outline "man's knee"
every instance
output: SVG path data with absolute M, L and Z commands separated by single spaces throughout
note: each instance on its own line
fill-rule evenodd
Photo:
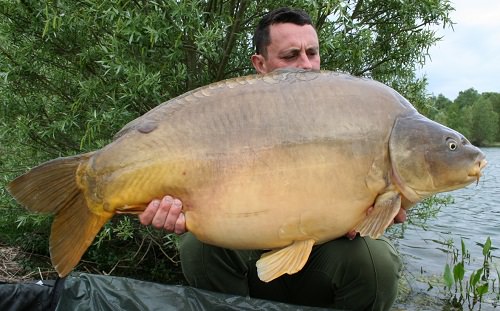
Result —
M 396 299 L 398 292 L 398 286 L 402 265 L 401 261 L 393 245 L 386 238 L 377 239 L 373 239 L 365 237 L 363 241 L 370 256 L 365 256 L 359 259 L 359 264 L 364 267 L 367 276 L 371 277 L 371 280 L 367 280 L 367 285 L 374 291 L 373 310 L 386 310 L 390 308 Z
M 180 256 L 183 273 L 187 281 L 191 286 L 203 289 L 220 292 L 241 295 L 248 295 L 248 282 L 247 278 L 248 264 L 252 260 L 252 256 L 256 256 L 252 251 L 236 251 L 222 248 L 206 244 L 199 241 L 195 236 L 190 233 L 186 233 L 181 237 L 180 248 Z
M 326 243 L 324 250 L 320 250 L 322 256 L 328 256 L 330 263 L 335 262 L 335 264 L 329 264 L 332 286 L 334 290 L 334 306 L 338 308 L 365 310 L 385 310 L 390 308 L 396 298 L 398 289 L 398 283 L 401 267 L 401 262 L 397 253 L 391 243 L 384 239 L 376 240 L 358 237 L 351 241 L 347 239 L 340 239 Z M 326 262 L 323 258 L 322 262 Z

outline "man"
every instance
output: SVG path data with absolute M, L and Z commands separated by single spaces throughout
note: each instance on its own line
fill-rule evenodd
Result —
M 346 237 L 315 246 L 305 267 L 296 274 L 282 276 L 268 283 L 258 280 L 255 264 L 263 251 L 259 250 L 230 250 L 205 244 L 199 241 L 191 233 L 185 233 L 181 238 L 180 253 L 183 272 L 190 285 L 208 290 L 304 305 L 330 307 L 353 310 L 385 310 L 390 308 L 396 297 L 401 263 L 392 245 L 385 239 L 374 240 L 357 236 L 352 231 Z M 252 63 L 258 73 L 264 74 L 279 68 L 296 68 L 320 70 L 319 44 L 317 34 L 309 16 L 304 11 L 281 8 L 268 13 L 259 23 L 254 36 L 256 52 L 251 58 Z M 181 234 L 186 230 L 181 201 L 168 196 L 160 200 L 153 200 L 139 217 L 142 224 Z M 403 209 L 394 221 L 401 222 L 406 218 Z

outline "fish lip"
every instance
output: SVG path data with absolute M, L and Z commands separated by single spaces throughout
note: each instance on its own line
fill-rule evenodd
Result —
M 481 171 L 485 166 L 486 168 L 486 166 L 488 162 L 485 158 L 484 158 L 480 160 L 479 167 Z
M 471 178 L 473 182 L 473 180 L 476 180 L 476 186 L 479 182 L 480 178 L 483 174 L 482 171 L 486 166 L 488 162 L 487 161 L 484 157 L 484 156 L 480 158 L 477 164 L 478 165 L 474 165 L 470 172 L 469 170 L 468 177 Z

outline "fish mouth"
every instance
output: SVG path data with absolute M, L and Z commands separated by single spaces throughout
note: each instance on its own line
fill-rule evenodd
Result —
M 483 158 L 479 160 L 476 165 L 475 164 L 469 172 L 468 175 L 471 179 L 476 180 L 476 186 L 479 182 L 480 178 L 482 175 L 482 171 L 485 166 L 486 168 L 486 166 L 488 162 Z

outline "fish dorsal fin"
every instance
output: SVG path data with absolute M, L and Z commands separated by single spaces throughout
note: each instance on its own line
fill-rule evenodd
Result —
M 263 254 L 256 264 L 259 278 L 264 282 L 268 282 L 284 274 L 292 274 L 301 270 L 306 263 L 308 259 L 315 241 L 311 239 L 308 240 L 296 241 L 292 244 L 284 248 L 271 251 Z
M 369 236 L 375 239 L 381 236 L 389 225 L 393 222 L 394 218 L 398 213 L 401 206 L 401 197 L 399 193 L 394 191 L 384 193 L 377 197 L 375 205 L 373 209 L 364 220 L 357 225 L 354 230 L 360 233 L 361 236 Z

